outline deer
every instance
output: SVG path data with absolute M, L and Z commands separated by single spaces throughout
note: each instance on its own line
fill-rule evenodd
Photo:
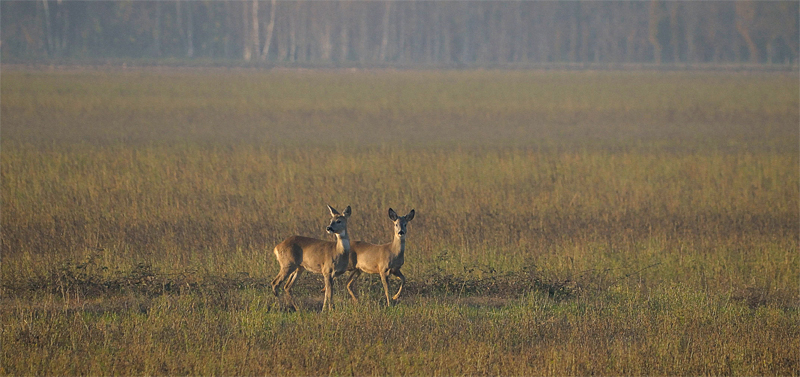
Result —
M 293 302 L 293 306 L 297 309 L 292 298 L 290 291 L 297 278 L 304 270 L 323 275 L 324 281 L 324 297 L 322 310 L 332 310 L 334 306 L 333 301 L 333 279 L 347 271 L 351 252 L 351 246 L 347 230 L 347 221 L 351 214 L 350 205 L 341 213 L 332 207 L 328 205 L 331 216 L 330 224 L 325 229 L 330 234 L 335 235 L 337 241 L 328 241 L 295 235 L 288 237 L 274 248 L 274 253 L 280 266 L 280 271 L 271 283 L 273 293 L 279 298 L 277 287 L 285 281 L 284 290 L 287 297 Z
M 393 240 L 386 244 L 378 245 L 360 241 L 354 242 L 351 246 L 350 264 L 349 268 L 352 272 L 347 281 L 346 287 L 354 302 L 358 301 L 352 289 L 352 285 L 362 272 L 373 274 L 379 274 L 384 290 L 388 307 L 393 305 L 390 299 L 387 279 L 390 274 L 398 277 L 401 281 L 399 289 L 392 299 L 397 300 L 401 294 L 406 279 L 400 270 L 404 263 L 405 239 L 407 232 L 407 225 L 414 217 L 416 210 L 412 209 L 406 216 L 398 216 L 393 209 L 389 208 L 388 215 L 394 224 L 394 233 Z

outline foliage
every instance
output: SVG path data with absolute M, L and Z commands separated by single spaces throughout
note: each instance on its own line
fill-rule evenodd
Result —
M 663 1 L 475 2 L 382 1 L 378 2 L 260 1 L 64 1 L 0 1 L 3 58 L 8 62 L 121 62 L 148 65 L 255 65 L 339 67 L 365 66 L 422 67 L 507 67 L 608 65 L 653 63 L 683 68 L 686 64 L 771 66 L 796 67 L 798 56 L 798 5 L 796 1 L 676 2 Z

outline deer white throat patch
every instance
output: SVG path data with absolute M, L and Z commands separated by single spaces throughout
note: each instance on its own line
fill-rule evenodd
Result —
M 344 239 L 340 239 L 342 245 L 345 251 L 349 251 L 350 249 L 350 243 L 348 238 L 342 238 Z

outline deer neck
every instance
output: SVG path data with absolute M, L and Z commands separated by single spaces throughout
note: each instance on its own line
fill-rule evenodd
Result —
M 336 242 L 336 248 L 339 253 L 349 253 L 351 249 L 349 237 L 346 231 L 341 234 L 336 234 L 337 241 Z
M 397 256 L 401 256 L 404 254 L 405 244 L 405 239 L 395 235 L 395 236 L 390 246 L 391 253 Z

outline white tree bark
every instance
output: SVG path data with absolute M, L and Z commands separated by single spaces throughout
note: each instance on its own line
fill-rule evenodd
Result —
M 268 55 L 273 34 L 274 26 L 275 22 L 276 6 L 277 5 L 276 0 L 271 0 L 270 13 L 270 18 L 268 23 L 266 27 L 266 35 L 264 43 L 263 49 L 260 56 L 260 60 L 265 61 L 267 60 Z

